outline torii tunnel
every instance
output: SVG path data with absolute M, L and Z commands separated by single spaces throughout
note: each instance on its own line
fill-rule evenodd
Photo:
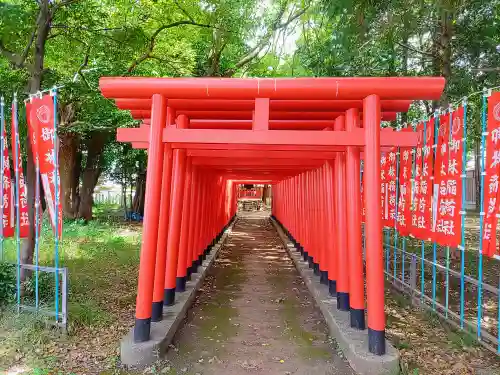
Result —
M 385 354 L 384 280 L 380 192 L 380 152 L 390 147 L 415 147 L 421 134 L 410 132 L 381 131 L 381 120 L 395 120 L 397 112 L 406 112 L 413 100 L 439 100 L 446 81 L 439 77 L 227 79 L 211 78 L 128 78 L 106 77 L 99 82 L 104 97 L 115 99 L 118 108 L 129 110 L 134 118 L 143 120 L 140 128 L 119 128 L 117 139 L 148 150 L 145 208 L 137 294 L 134 340 L 141 343 L 150 339 L 151 322 L 162 320 L 164 306 L 174 305 L 176 293 L 185 291 L 186 281 L 197 268 L 210 248 L 225 230 L 236 214 L 236 185 L 244 183 L 272 183 L 272 216 L 285 230 L 288 236 L 337 300 L 337 309 L 350 311 L 351 326 L 364 331 L 367 316 L 369 352 L 379 355 Z M 360 159 L 364 160 L 364 203 L 360 191 Z M 364 228 L 366 247 L 365 260 L 362 251 L 362 204 L 365 209 Z

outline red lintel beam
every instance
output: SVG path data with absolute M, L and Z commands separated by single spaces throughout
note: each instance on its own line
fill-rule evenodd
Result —
M 252 111 L 177 111 L 176 115 L 185 115 L 192 121 L 193 119 L 212 120 L 252 120 Z M 343 112 L 291 112 L 275 111 L 269 113 L 269 120 L 334 120 L 337 116 L 345 114 Z M 134 119 L 150 119 L 150 111 L 145 109 L 141 110 L 136 109 L 129 111 Z M 396 118 L 396 112 L 382 112 L 382 121 L 394 121 Z
M 307 159 L 274 159 L 270 160 L 263 158 L 239 158 L 231 159 L 220 157 L 215 158 L 193 157 L 192 161 L 194 165 L 212 166 L 232 168 L 241 167 L 264 167 L 267 169 L 273 169 L 277 167 L 287 166 L 290 167 L 298 167 L 298 168 L 310 166 L 318 166 L 322 164 L 323 160 Z
M 322 130 L 325 128 L 333 126 L 335 120 L 269 120 L 269 130 Z M 189 129 L 226 129 L 247 130 L 252 129 L 252 120 L 201 120 L 198 119 L 190 121 Z
M 302 112 L 307 111 L 314 112 L 337 111 L 344 111 L 351 108 L 363 109 L 362 100 L 270 100 L 270 111 L 297 112 Z M 169 99 L 169 106 L 173 108 L 177 111 L 252 111 L 254 108 L 254 100 L 231 100 L 209 99 L 200 100 L 196 99 Z M 115 100 L 115 104 L 119 109 L 130 110 L 151 110 L 151 99 L 123 98 Z M 410 100 L 381 100 L 381 107 L 383 111 L 394 112 L 407 112 L 412 101 Z
M 350 146 L 364 146 L 364 130 L 359 128 L 352 132 L 338 131 L 321 132 L 317 131 L 302 131 L 287 130 L 254 132 L 250 130 L 233 130 L 229 131 L 218 129 L 179 129 L 168 127 L 163 130 L 163 142 L 178 143 L 181 148 L 183 144 L 199 143 L 204 144 L 240 144 L 273 145 Z M 416 147 L 420 134 L 412 132 L 401 132 L 383 131 L 380 137 L 381 146 Z M 149 126 L 143 126 L 139 128 L 118 128 L 117 133 L 117 142 L 148 142 Z
M 281 151 L 249 150 L 243 150 L 239 149 L 235 150 L 211 150 L 189 149 L 187 152 L 188 156 L 210 158 L 255 158 L 278 159 L 317 159 L 322 160 L 331 159 L 337 154 L 333 151 Z
M 292 99 L 296 100 L 321 99 L 347 99 L 360 100 L 372 94 L 378 95 L 381 99 L 406 100 L 438 100 L 441 96 L 445 83 L 445 79 L 441 77 L 358 77 L 312 78 L 166 78 L 131 77 L 102 77 L 99 84 L 102 94 L 109 98 L 150 98 L 155 94 L 163 94 L 169 99 L 253 99 L 257 97 L 266 97 L 272 99 Z

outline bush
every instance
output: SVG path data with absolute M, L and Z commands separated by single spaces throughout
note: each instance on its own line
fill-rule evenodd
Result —
M 45 305 L 52 305 L 55 297 L 54 295 L 55 291 L 55 277 L 53 273 L 39 271 L 38 276 L 38 288 L 39 300 L 40 304 Z M 34 303 L 35 299 L 36 283 L 36 276 L 34 270 L 30 277 L 24 281 L 23 286 L 23 299 L 30 302 L 30 303 Z
M 16 288 L 16 269 L 15 265 L 3 262 L 0 262 L 0 305 L 5 305 L 13 302 L 15 298 Z

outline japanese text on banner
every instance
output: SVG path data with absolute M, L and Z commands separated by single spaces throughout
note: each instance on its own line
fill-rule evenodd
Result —
M 4 238 L 7 237 L 12 237 L 14 234 L 14 217 L 12 187 L 11 181 L 10 162 L 9 155 L 7 138 L 5 129 L 5 125 L 4 127 L 2 136 L 3 138 L 3 149 L 2 153 L 3 161 L 3 172 L 2 176 L 3 180 L 2 186 L 3 204 L 3 208 L 2 212 L 3 216 L 3 230 L 2 234 Z
M 410 217 L 411 211 L 410 212 L 411 200 L 411 187 L 412 167 L 413 157 L 411 148 L 400 148 L 399 169 L 399 189 L 397 221 L 397 230 L 403 235 L 408 235 L 410 232 L 409 227 L 411 219 Z M 412 128 L 407 128 L 402 131 L 412 131 Z
M 435 119 L 433 118 L 425 125 L 425 142 L 422 148 L 417 147 L 416 156 L 414 195 L 414 210 L 412 215 L 411 232 L 415 237 L 425 240 L 431 239 L 432 233 L 432 188 L 433 160 L 434 128 Z M 420 125 L 416 128 L 423 128 L 423 125 Z
M 464 110 L 462 106 L 456 111 L 441 117 L 440 123 L 440 131 L 436 162 L 436 166 L 435 183 L 438 187 L 438 194 L 435 231 L 435 241 L 442 245 L 457 247 L 461 242 L 461 206 L 462 190 L 461 177 L 463 165 L 463 130 Z M 443 128 L 443 134 L 441 134 L 441 128 Z
M 56 215 L 55 211 L 56 199 L 55 193 L 56 189 L 56 180 L 55 176 L 56 168 L 54 146 L 55 142 L 54 121 L 54 110 L 53 97 L 50 95 L 46 95 L 41 98 L 34 98 L 31 103 L 30 124 L 30 130 L 31 134 L 30 138 L 32 147 L 35 153 L 35 158 L 38 157 L 40 174 L 47 204 L 49 214 L 54 232 L 56 227 Z M 60 188 L 60 178 L 57 178 L 58 203 L 58 210 L 57 215 L 59 237 L 62 233 L 62 206 L 60 202 L 61 189 Z
M 17 173 L 18 179 L 18 192 L 17 201 L 19 217 L 19 234 L 20 238 L 26 238 L 29 234 L 29 215 L 27 197 L 27 188 L 23 172 L 21 152 L 19 142 L 19 136 L 18 129 L 14 126 L 15 116 L 17 115 L 13 110 L 12 115 L 11 141 L 13 160 L 14 172 Z M 17 154 L 17 161 L 16 159 Z

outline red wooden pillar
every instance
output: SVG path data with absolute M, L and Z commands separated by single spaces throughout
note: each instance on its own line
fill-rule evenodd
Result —
M 327 195 L 328 217 L 329 244 L 328 272 L 329 286 L 329 294 L 334 297 L 336 297 L 337 289 L 337 249 L 336 245 L 337 235 L 337 229 L 335 219 L 335 202 L 333 166 L 333 162 L 329 160 L 326 164 L 327 180 Z
M 313 269 L 315 275 L 320 276 L 320 264 L 322 260 L 321 257 L 321 242 L 322 234 L 320 230 L 320 218 L 319 195 L 319 190 L 318 170 L 316 169 L 311 171 L 312 179 L 312 184 L 313 188 L 312 193 L 312 203 L 314 219 L 313 220 L 313 226 L 314 252 L 315 252 L 314 259 L 315 260 Z
M 136 312 L 134 332 L 134 342 L 141 342 L 148 341 L 150 337 L 150 332 L 152 309 L 154 281 L 160 209 L 158 203 L 161 198 L 161 192 L 163 157 L 164 151 L 162 139 L 162 133 L 163 129 L 166 124 L 166 110 L 167 102 L 166 98 L 161 95 L 155 94 L 152 99 L 151 120 L 151 125 L 148 154 L 148 166 L 146 179 L 145 210 L 139 269 L 138 286 L 136 305 Z
M 306 185 L 305 191 L 306 197 L 305 195 L 306 203 L 306 214 L 307 220 L 306 218 L 307 235 L 308 259 L 309 268 L 314 268 L 314 246 L 312 230 L 313 225 L 312 220 L 313 222 L 312 207 L 312 189 L 310 172 L 308 170 L 305 174 L 305 187 Z
M 166 260 L 167 238 L 170 209 L 171 191 L 172 159 L 172 150 L 170 144 L 164 142 L 163 147 L 163 158 L 160 212 L 158 231 L 157 249 L 156 258 L 155 275 L 153 296 L 152 315 L 152 321 L 160 321 L 163 316 L 163 303 Z M 166 123 L 171 124 L 174 122 L 175 114 L 172 108 L 168 107 L 167 114 Z
M 363 263 L 361 229 L 361 206 L 360 183 L 360 152 L 358 148 L 348 146 L 346 154 L 346 182 L 347 192 L 346 196 L 349 203 L 347 207 L 347 229 L 348 235 L 347 240 L 349 252 L 349 288 L 350 318 L 351 326 L 361 330 L 365 329 L 365 311 L 364 290 Z M 359 113 L 357 109 L 349 109 L 346 113 L 346 131 L 354 131 L 358 126 Z
M 199 175 L 198 171 L 194 165 L 192 169 L 191 188 L 189 202 L 189 223 L 187 245 L 187 253 L 188 255 L 186 261 L 187 275 L 187 279 L 190 280 L 191 278 L 191 274 L 197 272 L 197 269 L 194 260 L 195 254 L 195 250 L 194 246 L 196 226 L 198 224 L 197 219 L 196 213 L 197 203 L 197 197 L 199 189 Z
M 384 301 L 384 274 L 380 196 L 380 98 L 376 95 L 370 95 L 363 100 L 363 125 L 365 133 L 364 171 L 365 215 L 366 259 L 367 310 L 368 324 L 369 352 L 380 355 L 385 354 L 385 324 Z
M 176 288 L 176 292 L 183 292 L 186 290 L 187 274 L 187 260 L 188 256 L 189 222 L 190 219 L 189 214 L 189 207 L 191 190 L 192 168 L 191 157 L 186 157 L 186 166 L 184 187 L 182 209 L 182 213 L 179 246 L 179 253 L 177 267 Z
M 335 165 L 335 186 L 336 208 L 337 248 L 337 293 L 337 309 L 344 311 L 349 311 L 349 285 L 348 262 L 347 233 L 347 220 L 346 213 L 347 209 L 345 175 L 346 175 L 345 154 L 343 151 L 336 154 Z M 335 126 L 334 130 L 345 130 L 345 116 L 338 116 L 335 121 Z
M 174 149 L 173 154 L 172 187 L 171 192 L 171 205 L 169 221 L 167 247 L 167 258 L 165 274 L 164 299 L 164 305 L 170 306 L 174 304 L 175 300 L 176 281 L 178 257 L 179 253 L 179 245 L 181 225 L 184 187 L 186 166 L 186 149 Z M 181 128 L 187 128 L 188 120 L 186 116 L 180 115 L 177 120 L 177 126 Z
M 325 285 L 329 285 L 328 276 L 328 241 L 330 235 L 328 225 L 328 207 L 326 197 L 326 174 L 325 176 L 326 165 L 322 165 L 318 171 L 320 183 L 320 203 L 321 221 L 320 225 L 322 236 L 321 244 L 322 254 L 320 266 L 320 283 Z
M 303 256 L 304 261 L 309 261 L 309 245 L 308 222 L 308 215 L 307 192 L 307 173 L 302 173 L 301 176 L 301 200 L 300 198 L 301 204 L 301 209 L 302 215 L 301 220 L 302 224 L 304 241 Z
M 193 272 L 197 271 L 198 266 L 200 266 L 202 262 L 201 253 L 201 239 L 203 231 L 203 222 L 202 218 L 204 205 L 204 201 L 203 201 L 205 189 L 206 181 L 206 175 L 203 171 L 199 171 L 197 194 L 196 203 L 195 218 L 196 222 L 195 226 L 195 230 L 193 238 L 193 246 L 194 250 L 193 259 Z

